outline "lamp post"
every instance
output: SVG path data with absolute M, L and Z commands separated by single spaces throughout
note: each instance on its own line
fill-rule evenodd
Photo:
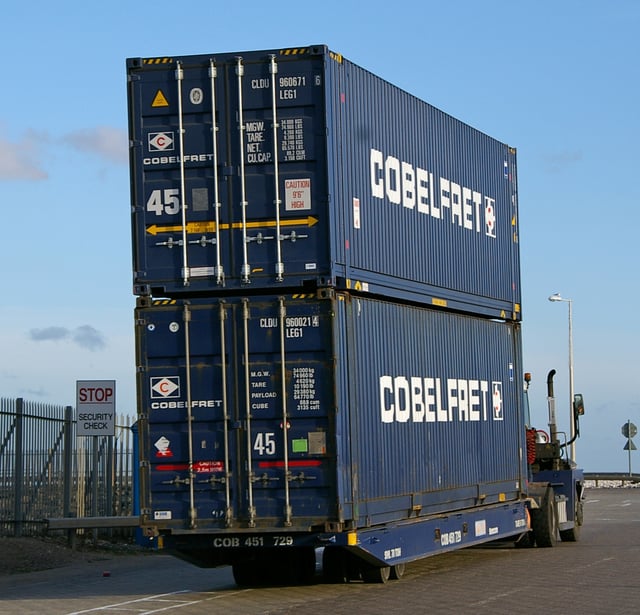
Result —
M 570 456 L 571 460 L 575 461 L 575 430 L 573 405 L 574 397 L 574 373 L 573 346 L 572 299 L 562 297 L 558 292 L 548 297 L 550 302 L 566 302 L 568 305 L 568 318 L 569 340 L 569 386 L 570 408 Z

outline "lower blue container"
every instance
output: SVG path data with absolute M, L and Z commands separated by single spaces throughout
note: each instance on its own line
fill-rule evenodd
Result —
M 434 309 L 380 301 L 325 290 L 321 294 L 233 298 L 210 301 L 152 300 L 139 297 L 136 318 L 141 464 L 141 508 L 144 520 L 164 533 L 207 532 L 220 538 L 239 530 L 309 532 L 317 530 L 342 532 L 521 501 L 526 475 L 523 457 L 523 433 L 520 329 L 517 323 L 474 318 Z

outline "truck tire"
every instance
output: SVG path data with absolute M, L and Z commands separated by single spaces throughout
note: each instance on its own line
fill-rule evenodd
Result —
M 533 533 L 537 546 L 545 548 L 556 546 L 558 539 L 558 529 L 554 501 L 554 493 L 553 488 L 549 487 L 546 491 L 539 509 L 531 509 L 531 522 Z
M 251 559 L 243 559 L 232 563 L 232 571 L 234 579 L 237 585 L 243 587 L 273 586 L 284 585 L 303 585 L 312 583 L 315 575 L 315 552 L 313 548 L 294 548 L 283 551 L 273 550 L 269 552 L 255 553 Z
M 258 562 L 252 561 L 239 561 L 232 564 L 232 572 L 234 580 L 239 587 L 254 587 L 261 584 L 263 581 L 260 574 L 262 569 Z
M 574 515 L 574 526 L 570 529 L 560 531 L 560 537 L 563 542 L 577 542 L 579 539 L 581 526 L 583 522 L 583 505 L 582 501 L 577 500 Z
M 403 562 L 402 564 L 398 564 L 391 566 L 390 575 L 391 580 L 400 580 L 404 575 L 406 566 Z
M 303 585 L 307 585 L 312 583 L 314 579 L 316 571 L 316 567 L 315 550 L 311 547 L 304 547 L 291 552 L 291 556 L 288 559 L 288 578 L 284 579 L 287 584 Z
M 367 564 L 363 564 L 361 572 L 363 581 L 366 583 L 385 583 L 389 580 L 391 573 L 391 568 L 388 566 L 384 566 L 380 567 Z
M 527 531 L 520 535 L 514 544 L 516 548 L 530 548 L 535 546 L 535 539 L 533 531 Z
M 348 554 L 339 548 L 333 547 L 325 547 L 323 552 L 322 563 L 323 577 L 327 583 L 341 584 L 349 582 L 350 578 L 349 571 Z

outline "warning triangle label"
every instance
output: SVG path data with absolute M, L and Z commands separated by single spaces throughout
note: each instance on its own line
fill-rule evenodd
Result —
M 152 107 L 167 107 L 170 105 L 169 104 L 166 98 L 161 90 L 158 90 L 152 102 Z

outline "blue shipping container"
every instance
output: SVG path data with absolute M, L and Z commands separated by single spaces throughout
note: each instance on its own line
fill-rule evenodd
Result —
M 141 506 L 147 521 L 169 532 L 232 532 L 241 529 L 306 531 L 329 527 L 338 532 L 412 519 L 425 519 L 454 511 L 477 509 L 480 521 L 469 532 L 477 541 L 488 524 L 481 522 L 484 508 L 522 500 L 526 474 L 524 456 L 519 324 L 470 317 L 426 307 L 415 307 L 327 290 L 316 296 L 297 295 L 189 300 L 139 298 L 136 319 L 140 441 L 143 477 Z
M 386 82 L 322 46 L 309 48 L 127 60 L 132 192 L 134 293 L 159 297 L 179 297 L 264 292 L 310 291 L 324 286 L 443 306 L 482 315 L 518 320 L 520 316 L 520 283 L 515 150 Z

